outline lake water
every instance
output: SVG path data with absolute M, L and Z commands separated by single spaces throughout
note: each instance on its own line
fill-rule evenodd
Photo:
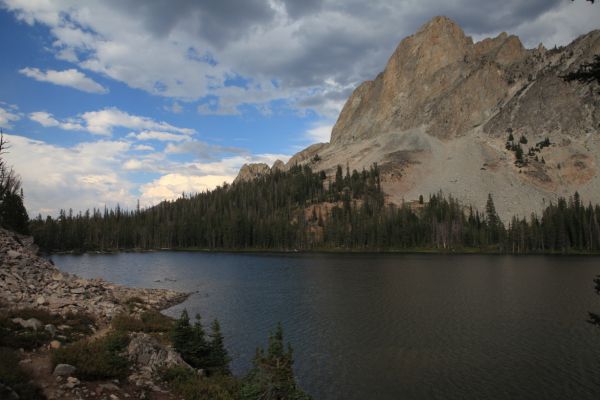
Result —
M 158 252 L 51 257 L 60 269 L 86 277 L 101 277 L 117 283 L 140 287 L 156 287 L 196 292 L 185 303 L 167 310 L 167 314 L 177 317 L 185 306 L 191 314 L 200 313 L 206 323 L 216 317 L 220 320 L 236 374 L 247 372 L 256 346 L 265 346 L 269 332 L 281 320 L 286 338 L 294 348 L 295 368 L 300 386 L 316 399 L 600 399 L 600 330 L 585 322 L 589 311 L 600 311 L 600 297 L 593 292 L 593 277 L 600 272 L 600 258 L 593 257 L 397 255 L 249 254 Z

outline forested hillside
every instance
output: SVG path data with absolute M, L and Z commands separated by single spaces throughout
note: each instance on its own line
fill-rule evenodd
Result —
M 352 171 L 338 167 L 335 178 L 330 179 L 323 173 L 313 172 L 309 166 L 296 166 L 285 172 L 275 171 L 250 182 L 240 182 L 172 201 L 166 201 L 147 209 L 124 210 L 120 208 L 88 211 L 76 214 L 62 211 L 57 219 L 39 217 L 31 222 L 30 229 L 38 244 L 48 251 L 105 251 L 133 249 L 314 250 L 473 250 L 517 253 L 534 252 L 600 252 L 600 206 L 584 205 L 577 192 L 571 199 L 562 199 L 546 208 L 541 216 L 532 214 L 527 218 L 514 218 L 507 226 L 498 218 L 491 195 L 488 200 L 485 212 L 479 212 L 442 193 L 430 195 L 418 202 L 396 206 L 385 202 L 379 179 L 379 170 L 375 164 L 370 170 Z

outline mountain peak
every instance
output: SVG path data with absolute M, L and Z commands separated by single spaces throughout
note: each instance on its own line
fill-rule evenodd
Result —
M 449 33 L 461 33 L 464 37 L 464 32 L 460 26 L 454 21 L 448 17 L 444 16 L 435 16 L 427 22 L 421 26 L 421 28 L 417 31 L 416 35 L 432 32 L 436 33 L 440 32 Z

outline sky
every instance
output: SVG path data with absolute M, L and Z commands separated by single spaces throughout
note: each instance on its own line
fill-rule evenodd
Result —
M 126 208 L 150 205 L 188 193 L 201 192 L 232 181 L 243 163 L 285 161 L 294 153 L 315 142 L 327 142 L 336 119 L 347 97 L 360 82 L 376 77 L 399 42 L 433 17 L 442 14 L 455 20 L 475 41 L 504 32 L 518 34 L 526 47 L 565 45 L 581 34 L 600 27 L 600 5 L 580 0 L 444 0 L 203 0 L 114 0 L 92 1 L 62 0 L 0 0 L 0 126 L 11 145 L 4 157 L 22 177 L 26 206 L 30 215 L 57 215 L 60 209 L 77 211 L 119 204 Z

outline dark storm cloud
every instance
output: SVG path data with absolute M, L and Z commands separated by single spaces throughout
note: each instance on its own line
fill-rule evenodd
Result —
M 274 11 L 266 0 L 209 0 L 205 1 L 187 0 L 131 0 L 127 1 L 117 0 L 111 0 L 114 8 L 126 12 L 134 18 L 142 20 L 147 29 L 153 34 L 160 36 L 164 36 L 177 27 L 183 27 L 190 30 L 218 46 L 225 44 L 228 40 L 234 40 L 238 38 L 254 26 L 267 23 L 273 19 Z
M 287 13 L 290 17 L 294 19 L 302 16 L 308 14 L 316 12 L 323 6 L 324 0 L 282 0 L 282 3 L 284 3 Z
M 66 23 L 55 31 L 65 48 L 76 47 L 82 56 L 81 65 L 155 94 L 158 82 L 165 86 L 160 95 L 196 100 L 214 96 L 231 110 L 242 104 L 265 104 L 272 100 L 287 99 L 303 108 L 310 103 L 318 110 L 318 99 L 330 105 L 361 81 L 374 78 L 383 68 L 399 42 L 434 16 L 445 15 L 455 20 L 466 32 L 477 39 L 503 31 L 518 34 L 527 46 L 565 44 L 578 35 L 598 27 L 600 5 L 583 1 L 555 0 L 305 0 L 108 0 L 104 2 L 80 2 L 66 5 L 58 1 L 34 5 L 13 0 L 0 0 L 14 11 L 51 25 L 61 18 L 48 18 L 54 12 L 76 22 L 80 18 L 98 32 L 98 40 L 91 40 Z M 249 83 L 248 90 L 233 90 L 225 85 L 230 76 L 239 76 Z M 86 41 L 85 45 L 73 44 L 73 37 Z M 118 44 L 119 52 L 106 45 L 111 41 Z M 148 46 L 139 54 L 135 53 L 140 46 Z M 207 59 L 211 62 L 198 62 Z
M 414 0 L 401 1 L 385 0 L 374 1 L 340 0 L 279 0 L 284 7 L 289 19 L 299 27 L 293 36 L 301 44 L 287 49 L 274 47 L 271 51 L 282 52 L 286 55 L 273 62 L 263 55 L 237 60 L 240 64 L 231 66 L 239 73 L 268 75 L 281 80 L 291 87 L 313 86 L 330 77 L 343 85 L 371 76 L 383 68 L 385 62 L 400 40 L 415 31 L 425 22 L 436 15 L 446 15 L 458 22 L 467 33 L 478 34 L 501 31 L 507 31 L 556 7 L 565 0 L 513 0 L 509 1 L 485 0 L 456 0 L 452 1 Z M 208 1 L 178 0 L 158 0 L 149 2 L 145 0 L 113 1 L 114 7 L 142 20 L 149 31 L 156 35 L 165 35 L 177 27 L 183 27 L 209 43 L 217 50 L 226 49 L 231 43 L 251 35 L 257 27 L 264 27 L 273 23 L 276 13 L 268 0 L 230 0 Z M 337 21 L 327 20 L 327 15 L 337 15 Z

